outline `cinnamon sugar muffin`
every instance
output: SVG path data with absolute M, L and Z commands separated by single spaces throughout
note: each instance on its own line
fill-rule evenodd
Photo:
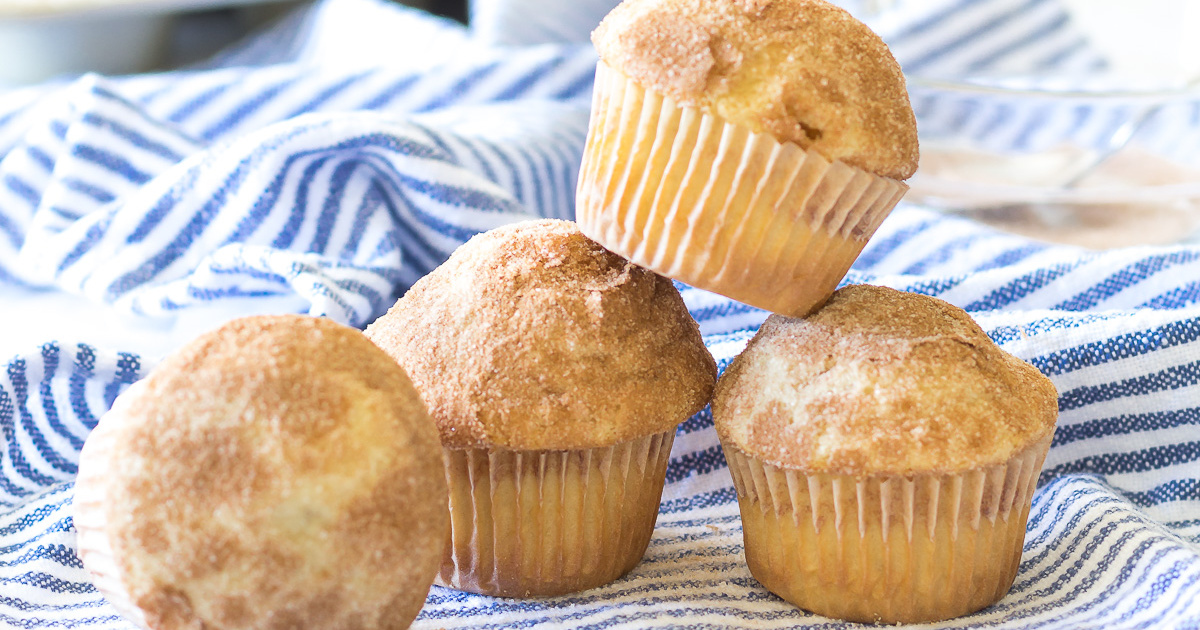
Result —
M 672 281 L 625 261 L 583 236 L 572 222 L 546 220 L 511 225 L 474 237 L 400 299 L 389 312 L 369 326 L 365 334 L 405 367 L 437 422 L 445 451 L 453 532 L 438 584 L 490 595 L 524 597 L 562 594 L 602 585 L 626 573 L 641 560 L 653 529 L 676 425 L 708 404 L 716 376 L 715 364 Z
M 584 233 L 628 259 L 668 276 L 781 314 L 804 315 L 827 299 L 872 234 L 906 190 L 918 159 L 916 125 L 900 68 L 878 36 L 841 9 L 821 0 L 626 0 L 606 17 L 592 35 L 600 56 L 591 121 L 577 192 L 577 218 Z
M 74 506 L 80 556 L 99 590 L 126 617 L 143 627 L 158 630 L 191 628 L 260 629 L 276 628 L 385 629 L 408 627 L 421 608 L 441 560 L 448 529 L 447 494 L 436 430 L 404 371 L 358 331 L 326 320 L 302 316 L 263 316 L 235 320 L 187 344 L 120 396 L 92 433 L 82 449 Z
M 865 622 L 902 623 L 927 622 L 970 613 L 998 601 L 1012 585 L 1020 559 L 1030 501 L 1057 419 L 1057 396 L 1053 384 L 1033 367 L 999 349 L 964 311 L 934 298 L 866 285 L 842 288 L 820 309 L 804 320 L 772 315 L 722 376 L 713 401 L 714 420 L 737 488 L 749 568 L 762 584 L 786 600 L 818 614 Z

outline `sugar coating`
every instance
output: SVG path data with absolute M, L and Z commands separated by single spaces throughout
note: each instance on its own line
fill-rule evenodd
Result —
M 731 122 L 800 146 L 878 175 L 903 180 L 914 174 L 918 160 L 916 124 L 901 69 L 882 39 L 845 11 L 822 0 L 625 0 L 605 18 L 592 35 L 601 58 L 611 67 L 682 106 L 696 107 Z
M 1052 383 L 1034 367 L 1000 349 L 964 311 L 938 299 L 861 284 L 838 290 L 824 307 L 803 320 L 772 315 L 720 379 L 713 402 L 714 421 L 722 439 L 773 465 L 806 471 L 861 475 L 959 471 L 1007 461 L 1022 449 L 1052 432 L 1057 416 L 1057 393 Z
M 261 316 L 236 320 L 198 338 L 165 360 L 105 415 L 81 454 L 81 479 L 93 465 L 106 472 L 96 488 L 80 488 L 79 502 L 91 501 L 93 490 L 103 496 L 105 530 L 127 594 L 152 628 L 404 628 L 416 617 L 440 562 L 449 524 L 444 473 L 434 426 L 403 370 L 358 331 L 327 320 L 303 316 Z
M 602 447 L 668 430 L 709 403 L 717 368 L 672 281 L 622 259 L 583 235 L 572 221 L 542 220 L 509 225 L 474 237 L 455 252 L 448 261 L 420 280 L 385 314 L 367 328 L 366 335 L 397 360 L 411 376 L 440 429 L 443 444 L 449 447 L 497 447 L 519 449 L 578 449 Z

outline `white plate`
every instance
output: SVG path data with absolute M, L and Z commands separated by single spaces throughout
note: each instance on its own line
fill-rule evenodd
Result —
M 272 2 L 280 0 L 0 0 L 0 88 L 18 86 L 88 72 L 107 74 L 126 74 L 146 71 L 161 67 L 175 17 L 179 12 Z
M 268 2 L 279 0 L 0 0 L 0 21 L 36 25 L 39 21 L 86 20 L 107 15 L 152 14 L 163 14 L 187 10 L 208 9 Z

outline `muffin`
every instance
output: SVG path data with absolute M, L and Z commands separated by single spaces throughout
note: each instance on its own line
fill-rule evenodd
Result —
M 825 306 L 804 320 L 772 315 L 720 379 L 713 403 L 714 420 L 736 487 L 743 524 L 746 559 L 752 574 L 768 589 L 797 606 L 822 615 L 863 622 L 902 623 L 929 622 L 966 614 L 992 604 L 1005 595 L 1017 573 L 1033 491 L 1058 418 L 1054 385 L 1033 367 L 999 349 L 965 312 L 938 299 L 872 286 L 852 286 L 836 291 Z
M 820 0 L 626 0 L 609 14 L 592 35 L 600 57 L 590 124 L 577 190 L 577 219 L 583 232 L 611 250 L 661 274 L 783 315 L 803 316 L 827 299 L 883 219 L 904 193 L 918 160 L 916 125 L 901 70 L 883 41 L 843 10 Z
M 715 365 L 673 282 L 623 260 L 582 235 L 573 222 L 544 220 L 506 226 L 470 239 L 441 266 L 418 282 L 384 315 L 367 328 L 366 335 L 394 357 L 412 378 L 438 426 L 445 453 L 452 533 L 437 583 L 457 589 L 504 597 L 552 596 L 587 589 L 610 582 L 632 569 L 645 553 L 656 520 L 667 463 L 677 425 L 709 403 L 716 376 Z
M 146 629 L 165 630 L 189 628 L 262 629 L 278 628 L 387 629 L 408 627 L 421 608 L 439 566 L 448 529 L 447 493 L 436 429 L 404 371 L 358 331 L 329 321 L 303 316 L 262 316 L 235 320 L 187 344 L 120 396 L 86 441 L 80 457 L 74 519 L 80 555 L 97 588 L 125 616 Z

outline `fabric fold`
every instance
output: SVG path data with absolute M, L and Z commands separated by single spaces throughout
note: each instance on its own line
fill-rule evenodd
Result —
M 127 77 L 83 77 L 0 94 L 0 332 L 10 344 L 0 375 L 0 627 L 132 629 L 96 591 L 76 556 L 70 513 L 78 449 L 120 391 L 144 376 L 173 345 L 232 316 L 264 312 L 304 312 L 363 327 L 472 234 L 531 216 L 571 218 L 597 57 L 586 43 L 526 45 L 556 28 L 549 12 L 523 31 L 461 26 L 380 0 L 325 0 L 192 69 Z M 1034 241 L 902 202 L 876 232 L 844 282 L 869 282 L 932 295 L 966 308 L 1001 346 L 1048 374 L 1060 391 L 1061 419 L 1033 500 L 1023 556 L 1011 593 L 992 607 L 935 628 L 1185 628 L 1200 625 L 1200 287 L 1200 246 L 1193 244 L 1094 251 Z M 644 561 L 612 585 L 565 597 L 523 601 L 433 589 L 414 628 L 853 627 L 804 613 L 768 594 L 747 571 L 732 480 L 707 409 L 680 425 L 669 460 L 659 520 Z M 892 12 L 876 16 L 902 62 L 949 73 L 951 57 L 986 70 L 1055 58 L 1072 68 L 1096 63 L 1052 0 L 1033 0 L 1015 12 L 996 0 L 937 0 L 906 25 Z M 683 297 L 722 369 L 744 347 L 767 313 L 714 294 L 681 285 Z M 107 338 L 129 341 L 99 344 L 66 329 L 46 339 L 13 326 L 65 294 L 126 317 Z M 480 0 L 507 4 L 476 15 L 518 15 L 522 0 Z M 991 130 L 1001 139 L 1025 120 L 1017 115 Z M 963 37 L 983 28 L 989 37 Z

